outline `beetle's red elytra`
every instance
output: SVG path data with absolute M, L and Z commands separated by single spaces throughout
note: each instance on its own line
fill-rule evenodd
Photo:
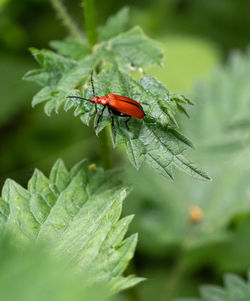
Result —
M 95 96 L 95 93 L 93 81 L 93 70 L 91 76 L 91 80 L 93 96 L 90 100 L 82 97 L 76 96 L 67 96 L 67 98 L 74 98 L 86 100 L 91 102 L 95 104 L 95 110 L 97 114 L 97 104 L 103 105 L 103 109 L 100 111 L 98 119 L 96 124 L 95 129 L 97 128 L 102 116 L 104 111 L 107 106 L 109 113 L 112 120 L 112 129 L 115 134 L 114 119 L 114 115 L 117 115 L 121 117 L 127 117 L 125 124 L 129 131 L 128 123 L 131 118 L 132 117 L 140 119 L 144 118 L 145 114 L 142 106 L 136 101 L 127 97 L 115 94 L 108 94 L 108 96 Z
M 108 106 L 111 108 L 116 110 L 121 113 L 140 119 L 144 118 L 145 115 L 142 107 L 139 103 L 134 100 L 130 99 L 130 98 L 115 94 L 108 94 L 108 96 L 103 96 L 99 97 L 97 96 L 92 98 L 91 101 L 92 102 L 96 104 L 100 104 L 104 106 Z

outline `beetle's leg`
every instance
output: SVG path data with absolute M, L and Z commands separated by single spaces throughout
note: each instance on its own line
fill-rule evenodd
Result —
M 100 121 L 101 118 L 106 107 L 105 105 L 102 110 L 101 110 L 97 120 L 97 122 L 94 128 L 94 130 L 96 130 Z
M 130 122 L 131 116 L 129 116 L 127 120 L 126 118 L 125 124 L 128 130 L 130 131 L 128 124 L 129 120 Z
M 98 113 L 97 104 L 95 104 L 95 112 L 89 115 L 91 116 L 91 117 Z
M 114 137 L 116 134 L 116 130 L 114 124 L 114 115 L 111 109 L 108 107 L 109 115 L 111 117 L 112 125 L 112 130 Z
M 131 118 L 131 116 L 120 112 L 112 108 L 109 108 L 109 111 L 113 114 L 111 115 L 116 115 L 120 117 L 126 118 L 127 116 L 127 121 L 126 119 L 125 124 L 128 130 L 130 130 L 128 126 L 128 123 Z

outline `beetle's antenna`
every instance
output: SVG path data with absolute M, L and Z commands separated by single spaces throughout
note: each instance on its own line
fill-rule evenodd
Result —
M 90 99 L 82 98 L 84 97 L 74 96 L 67 96 L 67 98 L 73 98 L 82 99 L 88 101 L 92 101 Z
M 93 79 L 93 69 L 91 72 L 91 81 L 92 89 L 93 97 L 95 97 L 95 93 Z

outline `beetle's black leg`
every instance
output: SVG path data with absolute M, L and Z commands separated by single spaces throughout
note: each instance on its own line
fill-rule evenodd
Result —
M 131 116 L 129 116 L 127 120 L 126 118 L 125 124 L 128 130 L 130 131 L 128 124 L 129 120 L 130 122 Z
M 111 109 L 108 107 L 109 115 L 111 117 L 112 123 L 112 130 L 114 137 L 116 134 L 116 130 L 114 124 L 114 115 Z
M 95 104 L 95 112 L 90 115 L 91 117 L 98 113 L 97 104 Z
M 101 110 L 97 120 L 97 122 L 94 128 L 94 130 L 96 130 L 100 121 L 101 118 L 106 107 L 105 105 L 102 110 Z

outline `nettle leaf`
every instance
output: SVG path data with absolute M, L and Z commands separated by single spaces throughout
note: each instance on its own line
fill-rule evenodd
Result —
M 75 60 L 79 60 L 90 54 L 91 54 L 91 48 L 87 42 L 83 40 L 79 40 L 71 38 L 68 38 L 62 41 L 52 41 L 48 44 L 60 54 Z
M 201 297 L 196 299 L 190 298 L 179 298 L 174 300 L 179 301 L 190 301 L 194 300 L 201 301 L 236 301 L 234 300 L 241 301 L 246 301 L 250 300 L 250 273 L 248 273 L 248 277 L 247 281 L 243 280 L 242 278 L 236 275 L 232 274 L 225 274 L 224 279 L 225 289 L 218 286 L 212 285 L 205 285 L 200 288 L 200 293 Z
M 139 247 L 141 252 L 164 254 L 169 246 L 180 246 L 190 260 L 190 266 L 201 266 L 209 262 L 218 270 L 242 271 L 242 269 L 249 265 L 249 255 L 242 256 L 243 250 L 250 248 L 246 227 L 237 228 L 243 218 L 249 216 L 250 211 L 249 192 L 249 183 L 250 165 L 246 163 L 249 161 L 249 132 L 246 127 L 238 130 L 238 138 L 242 143 L 236 148 L 227 148 L 224 152 L 220 152 L 218 148 L 212 148 L 213 136 L 221 137 L 220 145 L 226 144 L 229 138 L 233 139 L 237 137 L 226 129 L 233 119 L 240 119 L 248 113 L 246 107 L 250 105 L 250 98 L 246 92 L 250 85 L 250 76 L 249 67 L 250 59 L 249 55 L 243 55 L 235 54 L 228 64 L 220 68 L 220 76 L 216 73 L 212 79 L 203 87 L 207 94 L 202 93 L 194 108 L 194 121 L 189 123 L 187 119 L 180 120 L 185 133 L 191 136 L 193 141 L 197 141 L 197 146 L 192 152 L 192 158 L 204 165 L 214 180 L 208 184 L 198 182 L 179 173 L 176 173 L 176 182 L 168 183 L 160 177 L 156 176 L 152 177 L 152 171 L 148 168 L 143 169 L 143 178 L 131 169 L 128 174 L 128 179 L 132 182 L 138 183 L 136 191 L 132 193 L 127 203 L 130 206 L 128 212 L 134 212 L 137 217 L 133 228 L 140 232 L 140 240 Z M 196 207 L 202 212 L 201 220 L 192 223 L 191 210 Z M 234 97 L 229 95 L 225 87 L 235 87 Z M 231 63 L 239 59 L 238 67 Z M 228 115 L 225 118 L 225 111 L 229 111 Z M 224 79 L 219 84 L 218 78 Z M 208 100 L 203 102 L 203 96 Z M 132 199 L 137 199 L 136 205 Z M 241 259 L 235 261 L 236 256 Z M 235 82 L 239 85 L 237 89 Z M 213 85 L 217 86 L 215 91 Z M 206 143 L 207 139 L 211 143 Z M 131 143 L 131 148 L 135 146 Z M 230 227 L 233 223 L 234 227 Z
M 33 81 L 42 86 L 49 85 L 47 86 L 52 86 L 56 85 L 61 78 L 63 74 L 67 72 L 75 66 L 77 63 L 70 59 L 57 54 L 52 51 L 48 50 L 39 50 L 32 47 L 30 50 L 32 54 L 41 67 L 41 69 L 37 69 L 30 71 L 25 75 L 24 79 L 28 80 Z
M 185 158 L 182 154 L 186 149 L 192 147 L 192 143 L 175 129 L 176 123 L 174 118 L 174 114 L 177 110 L 176 101 L 172 101 L 178 97 L 172 95 L 166 88 L 155 79 L 147 76 L 136 82 L 128 75 L 120 71 L 116 66 L 96 76 L 94 82 L 96 95 L 107 95 L 111 93 L 123 95 L 135 99 L 143 105 L 146 115 L 143 121 L 133 119 L 130 124 L 130 131 L 128 131 L 123 120 L 115 117 L 115 122 L 116 134 L 114 137 L 114 145 L 125 143 L 130 161 L 136 168 L 140 167 L 144 160 L 166 177 L 173 178 L 172 173 L 172 167 L 175 166 L 195 177 L 201 179 L 209 179 L 209 177 Z M 93 110 L 93 104 L 84 102 L 75 102 L 75 115 L 81 115 L 83 121 L 89 122 L 89 118 L 85 116 Z M 111 120 L 107 109 L 97 129 L 98 134 Z M 83 96 L 88 98 L 92 91 L 90 87 Z M 72 99 L 67 99 L 66 107 L 70 107 L 69 102 L 73 107 Z M 78 95 L 76 90 L 75 95 Z
M 86 300 L 97 301 L 110 301 L 119 299 L 108 297 L 109 292 L 103 287 L 93 285 L 89 286 L 83 275 L 77 275 L 69 269 L 65 270 L 63 262 L 60 262 L 48 254 L 47 250 L 41 245 L 34 244 L 28 245 L 21 249 L 13 244 L 11 235 L 5 235 L 0 235 L 0 300 L 10 300 L 29 301 L 33 300 L 40 301 L 67 301 L 71 300 L 78 301 Z
M 84 42 L 70 39 L 61 42 L 57 41 L 52 42 L 51 46 L 59 51 L 59 55 L 52 51 L 46 50 L 38 50 L 31 47 L 31 52 L 41 67 L 41 69 L 32 70 L 26 73 L 24 77 L 25 80 L 33 81 L 44 87 L 33 97 L 32 106 L 45 101 L 49 102 L 45 107 L 45 111 L 49 116 L 54 109 L 57 113 L 59 109 L 64 103 L 67 95 L 70 95 L 74 88 L 82 89 L 84 82 L 88 80 L 91 72 L 97 64 L 108 62 L 117 64 L 126 71 L 130 71 L 131 66 L 140 67 L 145 67 L 153 64 L 160 65 L 163 55 L 161 49 L 156 43 L 146 37 L 140 28 L 137 27 L 115 38 L 97 45 L 96 51 L 90 54 L 88 49 Z M 131 52 L 130 47 L 133 43 L 139 43 L 140 47 L 134 48 Z M 124 45 L 122 40 L 127 40 Z M 143 49 L 147 47 L 147 52 Z M 79 53 L 77 48 L 79 44 Z
M 82 273 L 88 274 L 89 283 L 103 282 L 107 283 L 112 293 L 136 284 L 143 279 L 132 276 L 124 277 L 122 275 L 134 253 L 138 235 L 133 235 L 123 240 L 133 216 L 129 216 L 120 219 L 122 203 L 130 188 L 122 186 L 117 178 L 117 172 L 113 171 L 104 172 L 103 170 L 95 168 L 89 168 L 86 161 L 79 162 L 69 172 L 61 159 L 54 164 L 48 179 L 41 171 L 35 170 L 26 190 L 15 182 L 8 179 L 3 186 L 0 202 L 0 214 L 1 229 L 5 226 L 14 234 L 17 241 L 21 244 L 34 241 L 48 243 L 51 247 L 52 252 L 59 258 L 63 259 L 66 266 Z
M 100 50 L 99 48 L 100 55 L 104 55 L 104 59 L 110 60 L 117 63 L 122 68 L 127 66 L 133 68 L 145 68 L 153 65 L 160 66 L 162 62 L 163 57 L 163 53 L 158 43 L 148 38 L 144 33 L 140 27 L 136 26 L 130 30 L 117 36 L 102 44 L 100 44 Z
M 116 14 L 108 18 L 107 22 L 104 26 L 100 26 L 98 30 L 98 40 L 101 41 L 107 40 L 119 34 L 124 31 L 128 28 L 129 16 L 129 7 L 123 7 L 123 8 L 119 10 Z
M 130 161 L 138 169 L 145 160 L 163 175 L 169 178 L 173 178 L 172 167 L 176 166 L 190 175 L 200 179 L 210 179 L 207 175 L 183 156 L 185 150 L 192 146 L 191 142 L 176 130 L 178 126 L 174 116 L 178 110 L 187 114 L 185 107 L 192 103 L 182 95 L 171 94 L 156 78 L 145 76 L 136 82 L 130 75 L 131 70 L 137 69 L 141 71 L 148 66 L 161 64 L 163 54 L 158 44 L 146 37 L 140 27 L 135 27 L 95 46 L 92 54 L 86 56 L 79 60 L 75 59 L 79 54 L 72 51 L 73 55 L 69 55 L 71 48 L 76 49 L 75 41 L 70 47 L 71 39 L 63 42 L 53 42 L 52 46 L 58 50 L 60 54 L 56 54 L 51 51 L 32 50 L 34 55 L 41 66 L 41 70 L 29 71 L 24 78 L 35 81 L 46 86 L 35 95 L 32 102 L 33 106 L 46 100 L 45 111 L 49 116 L 53 111 L 58 112 L 62 106 L 67 111 L 74 108 L 74 116 L 78 116 L 88 126 L 94 111 L 93 104 L 75 99 L 66 99 L 69 95 L 81 96 L 89 99 L 93 96 L 89 76 L 95 66 L 102 66 L 98 76 L 94 77 L 96 95 L 107 95 L 111 93 L 123 95 L 135 99 L 143 105 L 146 115 L 143 121 L 133 118 L 130 123 L 131 130 L 128 131 L 122 118 L 115 118 L 115 124 L 116 132 L 113 138 L 114 146 L 122 143 L 127 146 L 127 151 Z M 112 121 L 106 109 L 106 111 L 97 129 L 97 134 Z M 117 18 L 126 19 L 127 10 L 125 9 L 118 14 Z M 107 24 L 113 24 L 115 19 L 111 19 Z M 82 43 L 82 53 L 87 54 Z M 66 57 L 67 53 L 71 58 Z M 94 120 L 97 121 L 98 115 Z
M 39 103 L 47 101 L 45 108 L 46 115 L 50 115 L 52 111 L 58 112 L 59 108 L 65 103 L 67 97 L 70 93 L 71 90 L 81 84 L 89 75 L 96 61 L 94 56 L 88 56 L 82 60 L 81 60 L 71 68 L 69 68 L 67 72 L 63 73 L 57 72 L 57 78 L 54 82 L 50 82 L 41 90 L 33 97 L 32 103 L 33 107 Z M 47 73 L 46 69 L 40 72 L 39 76 L 45 79 L 49 77 L 52 72 L 49 70 Z M 34 78 L 34 74 L 29 74 L 33 71 L 25 75 L 25 79 L 33 80 L 36 81 L 36 73 Z
M 5 222 L 7 221 L 9 213 L 9 206 L 7 202 L 2 198 L 0 196 L 0 223 Z
M 244 55 L 238 52 L 233 52 L 230 57 L 227 65 L 216 68 L 213 73 L 208 83 L 202 82 L 197 83 L 194 92 L 194 98 L 198 99 L 192 117 L 193 122 L 188 123 L 181 119 L 183 126 L 195 142 L 196 145 L 200 145 L 205 152 L 212 154 L 233 155 L 235 152 L 243 150 L 250 145 L 249 134 L 249 130 L 250 120 L 248 112 L 248 108 L 250 104 L 249 84 L 250 80 L 250 49 Z M 210 162 L 210 156 L 206 156 Z

